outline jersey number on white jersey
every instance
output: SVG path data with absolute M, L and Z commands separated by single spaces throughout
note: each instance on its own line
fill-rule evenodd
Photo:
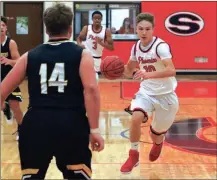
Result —
M 93 47 L 92 47 L 95 51 L 97 48 L 97 41 L 95 39 L 93 42 Z
M 146 72 L 151 72 L 156 71 L 156 68 L 152 65 L 145 65 L 147 66 L 143 66 L 143 70 L 144 68 Z

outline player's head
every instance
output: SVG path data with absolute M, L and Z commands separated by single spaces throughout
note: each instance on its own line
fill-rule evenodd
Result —
M 147 45 L 152 41 L 154 25 L 154 16 L 152 14 L 148 13 L 140 13 L 136 18 L 136 23 L 137 25 L 136 29 L 138 36 L 140 39 L 143 45 Z
M 7 29 L 7 18 L 3 16 L 1 16 L 1 35 L 6 35 Z
M 43 14 L 43 20 L 45 24 L 47 34 L 51 37 L 65 36 L 70 37 L 72 33 L 72 26 L 73 14 L 71 8 L 61 3 L 58 3 L 53 6 L 48 8 L 47 8 Z
M 102 18 L 103 17 L 101 12 L 99 11 L 95 11 L 92 13 L 92 17 L 93 25 L 100 26 L 101 26 Z

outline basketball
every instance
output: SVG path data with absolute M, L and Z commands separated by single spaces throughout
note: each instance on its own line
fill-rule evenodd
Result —
M 108 56 L 103 60 L 102 61 L 100 68 L 101 72 L 105 77 L 106 78 L 112 80 L 116 79 L 121 77 L 124 71 L 124 64 L 122 60 L 117 56 Z

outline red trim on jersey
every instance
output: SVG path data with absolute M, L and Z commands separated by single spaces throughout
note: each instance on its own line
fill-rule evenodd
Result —
M 134 56 L 136 56 L 136 49 L 138 42 L 139 41 L 137 41 L 134 47 Z
M 133 111 L 140 111 L 144 113 L 144 116 L 148 118 L 148 114 L 141 108 L 137 107 L 138 108 L 135 108 L 131 111 L 135 112 Z
M 150 129 L 153 134 L 157 135 L 161 135 L 167 133 L 168 130 L 162 132 L 158 132 L 153 129 L 151 125 L 150 128 Z
M 158 38 L 157 36 L 156 38 L 152 44 L 149 49 L 145 50 L 147 51 L 142 50 L 141 46 L 141 42 L 140 41 L 139 47 L 141 51 L 145 53 L 149 51 L 157 40 Z
M 169 47 L 170 53 L 172 57 L 171 49 L 169 44 L 165 42 L 160 42 L 156 47 L 156 54 L 160 59 L 159 53 L 158 55 L 157 49 L 159 45 L 164 43 L 168 45 Z
M 93 25 L 91 25 L 92 30 L 93 32 L 98 34 L 102 31 L 103 27 L 101 25 L 101 28 L 99 32 L 97 32 L 93 29 Z

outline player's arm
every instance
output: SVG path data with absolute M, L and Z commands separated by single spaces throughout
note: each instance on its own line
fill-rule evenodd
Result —
M 9 47 L 11 54 L 12 59 L 9 59 L 5 57 L 1 57 L 1 63 L 7 65 L 14 66 L 19 58 L 20 58 L 20 56 L 16 42 L 13 40 L 11 40 L 9 46 Z
M 134 72 L 136 71 L 138 66 L 138 62 L 135 55 L 135 45 L 134 45 L 131 50 L 131 55 L 129 59 L 127 64 L 125 66 L 124 71 L 123 75 L 124 73 L 124 76 L 128 77 L 132 77 Z
M 80 75 L 84 89 L 85 107 L 86 105 L 87 114 L 90 126 L 91 129 L 95 129 L 99 128 L 99 123 L 100 103 L 100 96 L 96 78 L 96 73 L 94 69 L 94 61 L 91 55 L 88 51 L 84 49 L 82 53 L 82 59 L 80 65 Z
M 13 92 L 14 88 L 15 90 L 25 78 L 26 73 L 27 59 L 27 53 L 25 53 L 25 54 L 21 56 L 17 62 L 14 67 L 7 75 L 4 79 L 2 83 L 1 84 L 1 104 L 3 104 L 3 103 L 10 93 Z
M 77 44 L 82 47 L 84 47 L 84 44 L 83 46 L 82 42 L 85 38 L 87 34 L 88 26 L 84 26 L 81 31 L 79 35 L 76 40 L 77 40 Z
M 150 77 L 148 78 L 160 78 L 171 77 L 176 75 L 176 71 L 172 60 L 172 56 L 171 54 L 169 45 L 165 43 L 163 43 L 158 46 L 157 52 L 161 60 L 165 66 L 165 69 L 161 70 L 163 71 L 158 71 L 150 72 Z
M 105 48 L 111 51 L 115 50 L 114 49 L 113 41 L 112 36 L 112 34 L 110 30 L 108 29 L 107 28 L 105 34 L 106 38 L 105 36 L 105 42 L 103 42 L 103 40 L 99 38 L 97 38 L 98 43 Z

